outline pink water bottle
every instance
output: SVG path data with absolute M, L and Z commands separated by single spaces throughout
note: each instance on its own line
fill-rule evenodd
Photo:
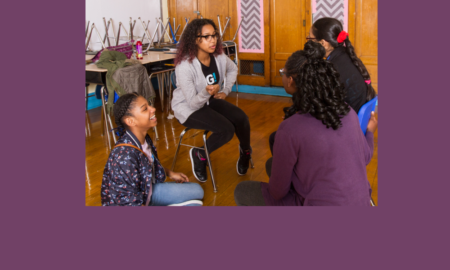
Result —
M 136 44 L 136 59 L 141 60 L 143 59 L 142 44 L 142 42 L 141 41 L 137 41 Z

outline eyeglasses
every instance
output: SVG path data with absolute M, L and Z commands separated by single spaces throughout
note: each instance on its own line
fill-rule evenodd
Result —
M 284 68 L 283 68 L 279 70 L 279 72 L 281 76 L 282 77 L 287 74 L 286 73 L 284 70 Z
M 212 36 L 213 37 L 215 38 L 213 39 L 217 39 L 219 38 L 219 34 L 215 33 L 217 34 L 211 35 L 200 35 L 196 37 L 204 38 L 206 41 L 210 41 Z
M 314 38 L 307 36 L 306 39 L 309 40 L 316 40 L 316 38 Z

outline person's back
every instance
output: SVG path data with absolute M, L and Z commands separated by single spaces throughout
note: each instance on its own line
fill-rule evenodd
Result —
M 274 138 L 273 155 L 266 163 L 266 169 L 270 178 L 268 183 L 252 181 L 245 181 L 238 184 L 235 190 L 235 200 L 237 205 L 304 206 L 311 205 L 321 205 L 370 206 L 370 186 L 367 179 L 366 166 L 371 160 L 373 152 L 373 133 L 377 127 L 377 121 L 373 113 L 369 122 L 365 137 L 361 130 L 357 114 L 345 101 L 345 90 L 339 79 L 339 75 L 331 63 L 324 60 L 325 48 L 320 44 L 309 40 L 305 45 L 304 50 L 296 51 L 289 57 L 280 73 L 285 91 L 292 96 L 293 104 L 292 109 L 286 112 L 285 119 L 280 125 Z
M 366 165 L 370 160 L 373 149 L 373 135 L 370 131 L 366 139 L 360 129 L 358 118 L 355 111 L 351 110 L 348 114 L 341 119 L 342 125 L 339 129 L 335 130 L 328 128 L 310 114 L 295 114 L 281 123 L 276 136 L 275 149 L 272 166 L 273 170 L 270 182 L 277 183 L 279 177 L 287 177 L 277 172 L 290 169 L 292 186 L 302 205 L 370 205 L 370 188 L 365 169 Z M 262 183 L 263 194 L 266 199 L 270 199 L 269 192 L 277 192 L 280 185 L 272 185 L 269 190 L 269 183 Z M 289 168 L 291 163 L 285 161 L 290 159 L 294 161 L 293 168 Z M 278 205 L 277 201 L 273 200 L 272 205 Z M 372 142 L 370 148 L 368 142 Z
M 357 67 L 355 66 L 350 57 L 346 52 L 344 47 L 338 47 L 329 55 L 328 59 L 333 65 L 340 75 L 340 80 L 345 89 L 347 93 L 345 100 L 357 113 L 360 109 L 367 101 L 368 87 L 363 77 Z
M 321 44 L 324 48 L 326 52 L 325 56 L 329 62 L 331 62 L 340 75 L 340 80 L 346 91 L 346 96 L 345 101 L 358 113 L 363 104 L 375 97 L 376 93 L 371 84 L 371 78 L 369 73 L 362 61 L 358 57 L 353 46 L 348 37 L 348 33 L 344 29 L 342 23 L 338 20 L 334 18 L 329 18 L 325 17 L 315 21 L 310 30 L 309 37 L 307 38 Z

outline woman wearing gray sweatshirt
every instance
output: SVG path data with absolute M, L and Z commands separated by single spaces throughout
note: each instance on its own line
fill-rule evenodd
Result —
M 175 116 L 182 125 L 195 129 L 209 130 L 213 134 L 205 141 L 210 154 L 231 140 L 235 132 L 240 142 L 239 149 L 239 158 L 236 166 L 238 175 L 243 175 L 247 172 L 251 155 L 250 138 L 250 125 L 247 115 L 241 109 L 225 100 L 236 80 L 237 68 L 233 61 L 223 54 L 221 40 L 216 26 L 211 19 L 194 19 L 186 28 L 182 36 L 175 59 L 176 87 L 173 94 L 172 106 Z M 204 183 L 207 179 L 206 164 L 206 155 L 204 150 L 192 148 L 190 152 L 193 172 L 197 180 Z

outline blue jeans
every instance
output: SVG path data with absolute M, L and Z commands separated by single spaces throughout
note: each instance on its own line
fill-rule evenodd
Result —
M 154 183 L 153 187 L 151 199 L 150 206 L 166 206 L 171 204 L 175 204 L 185 202 L 191 200 L 203 200 L 204 192 L 200 185 L 196 183 L 184 183 L 166 182 L 163 183 Z

